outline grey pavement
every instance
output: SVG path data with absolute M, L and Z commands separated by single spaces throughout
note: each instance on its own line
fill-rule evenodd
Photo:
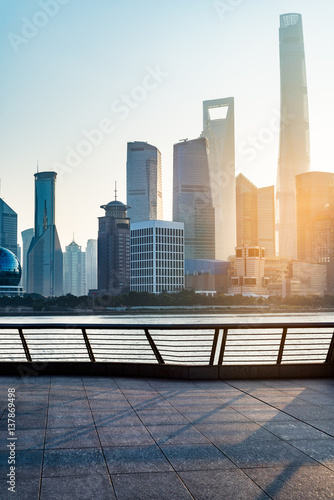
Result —
M 128 378 L 40 376 L 33 377 L 0 377 L 1 396 L 0 445 L 0 499 L 55 500 L 157 499 L 161 500 L 268 499 L 334 499 L 334 379 L 214 381 L 195 381 Z M 7 388 L 15 388 L 15 431 L 13 437 L 8 434 Z M 15 445 L 15 493 L 8 491 L 9 467 Z

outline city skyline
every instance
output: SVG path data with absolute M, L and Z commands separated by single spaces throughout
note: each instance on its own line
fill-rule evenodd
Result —
M 101 201 L 112 199 L 114 181 L 118 181 L 119 199 L 126 201 L 126 144 L 130 141 L 148 141 L 162 152 L 164 219 L 171 220 L 172 192 L 172 164 L 173 144 L 181 139 L 198 137 L 202 120 L 202 101 L 232 95 L 235 99 L 236 150 L 236 174 L 241 172 L 259 187 L 275 183 L 278 159 L 279 91 L 279 53 L 278 40 L 279 14 L 299 11 L 303 17 L 310 111 L 311 135 L 311 170 L 334 170 L 330 160 L 331 128 L 329 121 L 333 104 L 330 98 L 334 78 L 333 69 L 328 63 L 333 36 L 330 24 L 334 7 L 323 1 L 316 4 L 306 1 L 260 3 L 255 0 L 251 3 L 186 1 L 179 5 L 171 3 L 167 5 L 145 1 L 140 7 L 132 4 L 101 1 L 96 5 L 82 5 L 76 0 L 58 2 L 58 12 L 47 15 L 40 5 L 44 3 L 30 0 L 21 5 L 6 1 L 2 2 L 1 32 L 4 41 L 0 49 L 6 76 L 1 83 L 1 92 L 6 96 L 1 126 L 4 147 L 1 154 L 2 198 L 19 214 L 19 232 L 33 226 L 33 178 L 38 158 L 41 171 L 62 167 L 66 156 L 70 164 L 58 174 L 57 197 L 57 225 L 63 250 L 74 230 L 78 244 L 84 246 L 87 240 L 97 238 L 97 218 L 100 214 Z M 89 142 L 91 152 L 81 143 L 81 157 L 72 153 L 82 141 Z M 129 38 L 124 36 L 122 28 L 125 21 L 133 35 Z M 40 26 L 30 27 L 30 39 L 26 26 L 34 21 Z M 79 201 L 83 195 L 86 201 L 84 205 Z

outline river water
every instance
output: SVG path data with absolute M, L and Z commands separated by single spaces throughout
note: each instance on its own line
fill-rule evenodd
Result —
M 265 312 L 261 313 L 226 313 L 206 314 L 201 312 L 181 314 L 171 314 L 167 313 L 64 316 L 15 316 L 1 318 L 0 322 L 5 325 L 18 324 L 87 324 L 87 333 L 96 361 L 157 362 L 144 330 L 125 330 L 121 328 L 114 330 L 103 329 L 103 325 L 135 324 L 140 325 L 187 324 L 185 325 L 252 323 L 291 323 L 285 346 L 282 362 L 324 362 L 332 336 L 334 328 L 309 328 L 305 330 L 293 329 L 293 323 L 334 323 L 334 311 L 332 312 L 300 312 L 277 314 Z M 178 331 L 154 330 L 148 329 L 156 345 L 166 363 L 199 364 L 208 364 L 211 352 L 214 333 L 213 329 Z M 276 363 L 282 335 L 282 328 L 278 327 L 270 330 L 229 330 L 224 357 L 224 364 L 249 363 Z M 80 329 L 65 330 L 54 330 L 46 328 L 42 330 L 23 330 L 33 361 L 68 360 L 89 361 L 86 345 Z M 22 361 L 26 359 L 21 340 L 17 331 L 9 329 L 0 330 L 0 360 L 13 360 Z M 218 348 L 214 359 L 217 363 L 223 333 L 221 330 L 218 342 Z M 89 324 L 102 325 L 100 330 L 89 329 Z

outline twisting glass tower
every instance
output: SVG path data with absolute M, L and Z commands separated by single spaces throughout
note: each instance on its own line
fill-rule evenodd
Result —
M 296 175 L 310 171 L 310 147 L 308 101 L 305 58 L 302 21 L 301 14 L 291 14 L 284 14 L 280 16 L 280 28 L 279 32 L 280 48 L 281 107 L 280 140 L 276 191 L 279 250 L 279 255 L 297 259 L 296 197 Z

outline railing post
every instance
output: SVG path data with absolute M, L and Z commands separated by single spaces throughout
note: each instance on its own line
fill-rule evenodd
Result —
M 82 332 L 86 346 L 89 357 L 91 362 L 95 362 L 95 358 L 90 342 L 85 328 L 82 328 Z
M 165 363 L 154 341 L 152 337 L 147 328 L 144 329 L 144 331 L 148 341 L 159 364 L 165 364 Z
M 223 359 L 225 351 L 226 344 L 228 331 L 228 328 L 224 328 L 223 333 L 223 335 L 221 347 L 218 361 L 218 365 L 220 365 L 223 363 Z
M 28 362 L 32 362 L 32 359 L 30 353 L 29 348 L 24 335 L 23 332 L 22 328 L 20 328 L 18 329 L 21 341 L 25 352 L 26 358 Z
M 283 355 L 284 348 L 287 334 L 287 327 L 283 328 L 283 329 L 280 346 L 278 355 L 277 360 L 277 364 L 281 364 L 282 359 Z
M 214 363 L 214 361 L 216 350 L 218 340 L 219 332 L 220 331 L 219 328 L 215 328 L 215 330 L 212 347 L 209 364 L 211 367 Z
M 334 332 L 333 334 L 329 348 L 325 362 L 326 363 L 334 363 Z

